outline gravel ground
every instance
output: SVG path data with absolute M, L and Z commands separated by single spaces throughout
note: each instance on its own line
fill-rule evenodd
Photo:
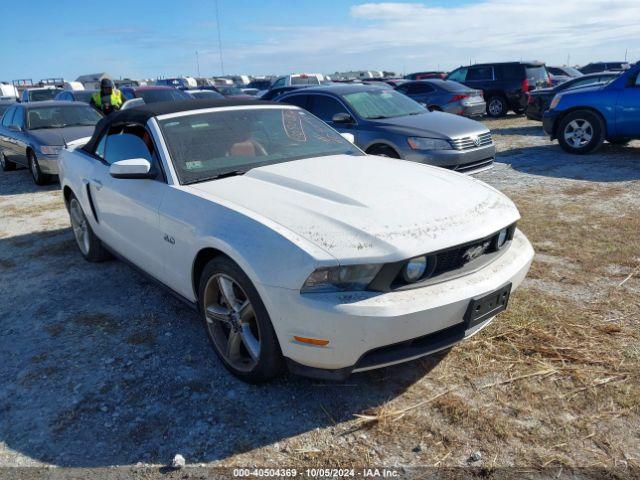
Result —
M 402 440 L 393 437 L 369 442 L 367 434 L 353 429 L 354 415 L 382 406 L 390 400 L 401 401 L 402 397 L 431 381 L 438 359 L 407 364 L 353 377 L 345 384 L 328 384 L 290 376 L 265 386 L 249 386 L 231 377 L 214 357 L 197 315 L 120 262 L 86 263 L 76 249 L 58 186 L 34 187 L 27 169 L 0 174 L 0 467 L 48 465 L 91 468 L 134 465 L 139 462 L 156 465 L 168 464 L 177 452 L 184 456 L 188 464 L 227 465 L 279 465 L 305 460 L 307 452 L 341 450 L 341 460 L 355 444 L 364 445 L 378 465 L 424 465 L 416 452 L 429 446 L 399 449 Z M 620 209 L 640 208 L 640 141 L 625 147 L 606 145 L 596 154 L 584 157 L 566 155 L 544 136 L 539 123 L 512 116 L 505 119 L 485 122 L 492 129 L 499 153 L 495 167 L 477 177 L 510 194 L 539 189 L 551 205 L 572 200 L 556 193 L 586 185 L 604 188 L 613 185 L 624 190 L 623 195 L 593 204 L 593 210 L 615 215 Z M 445 458 L 443 464 L 460 465 L 473 451 L 460 452 Z M 514 452 L 505 451 L 497 463 L 511 465 Z M 522 289 L 533 288 L 539 279 L 530 280 Z M 542 256 L 537 260 L 552 263 L 557 259 Z

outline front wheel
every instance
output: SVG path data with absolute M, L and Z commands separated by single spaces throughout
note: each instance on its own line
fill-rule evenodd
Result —
M 386 157 L 399 159 L 400 155 L 392 148 L 385 145 L 380 145 L 382 146 L 377 146 L 370 149 L 367 153 L 371 155 L 382 156 Z
M 16 164 L 6 159 L 4 152 L 0 152 L 0 167 L 1 165 L 3 171 L 11 171 L 15 170 L 16 166 Z
M 51 176 L 43 173 L 41 170 L 36 156 L 33 152 L 29 151 L 28 156 L 28 162 L 30 171 L 35 184 L 40 186 L 45 185 L 51 181 Z
M 596 151 L 602 144 L 604 140 L 605 132 L 603 121 L 598 115 L 590 111 L 584 110 L 579 110 L 570 113 L 564 117 L 560 123 L 557 136 L 560 144 L 563 149 L 569 153 L 582 154 L 587 154 Z
M 102 244 L 91 228 L 79 202 L 74 195 L 69 199 L 68 208 L 72 228 L 75 239 L 79 249 L 84 258 L 91 262 L 98 262 L 108 259 L 109 255 L 102 245 Z
M 268 313 L 257 291 L 251 281 L 235 263 L 226 257 L 219 257 L 210 261 L 205 267 L 200 279 L 199 296 L 200 309 L 204 318 L 207 333 L 214 349 L 226 368 L 237 377 L 249 383 L 261 383 L 279 376 L 284 370 L 284 360 Z

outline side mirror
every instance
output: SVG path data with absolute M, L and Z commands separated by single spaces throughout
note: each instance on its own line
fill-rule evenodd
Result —
M 341 133 L 340 135 L 348 141 L 353 144 L 355 144 L 355 138 L 354 134 L 350 133 Z
M 354 121 L 352 117 L 348 113 L 340 112 L 342 113 L 337 113 L 333 115 L 332 120 L 333 123 L 343 124 L 347 124 L 354 123 Z
M 112 177 L 120 179 L 151 179 L 156 177 L 156 173 L 151 172 L 151 165 L 148 160 L 141 158 L 137 158 L 131 159 L 117 161 L 110 165 L 109 172 Z

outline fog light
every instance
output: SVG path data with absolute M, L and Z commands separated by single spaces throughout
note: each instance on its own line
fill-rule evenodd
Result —
M 427 268 L 427 258 L 424 256 L 422 256 L 409 260 L 403 270 L 403 276 L 404 280 L 408 283 L 413 283 L 419 280 L 424 275 Z

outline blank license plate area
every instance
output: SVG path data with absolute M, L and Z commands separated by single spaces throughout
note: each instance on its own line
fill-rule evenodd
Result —
M 510 283 L 493 292 L 482 297 L 476 298 L 470 302 L 464 317 L 468 329 L 492 317 L 506 309 L 509 300 L 512 284 Z

